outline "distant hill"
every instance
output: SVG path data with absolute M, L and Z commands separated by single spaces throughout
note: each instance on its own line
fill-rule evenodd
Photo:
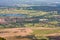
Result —
M 23 8 L 24 10 L 40 10 L 40 11 L 47 11 L 48 12 L 48 11 L 57 11 L 58 13 L 60 13 L 60 5 L 59 6 L 29 6 L 29 7 L 19 7 L 19 8 Z M 17 8 L 18 8 L 18 7 Z
M 53 0 L 49 1 L 45 0 L 31 0 L 33 1 L 29 0 L 1 0 L 0 3 L 0 9 L 1 7 L 6 8 L 21 8 L 31 10 L 35 10 L 48 11 L 58 11 L 60 14 L 60 1 L 58 0 Z M 23 7 L 23 5 L 24 5 L 24 6 Z
M 60 6 L 32 6 L 30 7 L 34 10 L 38 10 L 47 11 L 60 11 Z

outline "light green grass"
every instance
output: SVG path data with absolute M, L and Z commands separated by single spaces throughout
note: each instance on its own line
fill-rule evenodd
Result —
M 50 30 L 43 30 L 45 29 L 41 30 L 36 30 L 38 29 L 34 30 L 33 29 L 33 34 L 37 35 L 41 35 L 42 36 L 46 34 L 51 34 L 56 33 L 60 33 L 60 29 L 56 29 L 52 30 L 54 29 Z

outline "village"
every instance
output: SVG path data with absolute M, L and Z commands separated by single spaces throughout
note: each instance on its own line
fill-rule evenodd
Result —
M 48 22 L 48 19 L 44 19 L 36 18 L 29 18 L 17 17 L 0 17 L 0 24 L 8 24 L 12 22 L 15 23 L 40 23 L 38 22 L 43 21 Z

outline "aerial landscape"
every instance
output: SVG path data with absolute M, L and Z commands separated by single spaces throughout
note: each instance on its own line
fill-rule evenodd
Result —
M 0 3 L 0 40 L 60 40 L 60 0 L 1 0 Z

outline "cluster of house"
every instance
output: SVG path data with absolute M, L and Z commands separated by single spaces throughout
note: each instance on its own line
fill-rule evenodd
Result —
M 56 20 L 60 22 L 60 15 L 54 15 L 54 17 Z
M 36 18 L 27 18 L 15 17 L 1 17 L 0 20 L 0 24 L 8 24 L 14 22 L 15 23 L 19 23 L 30 22 L 35 22 L 44 21 L 48 21 L 48 19 L 44 19 Z

